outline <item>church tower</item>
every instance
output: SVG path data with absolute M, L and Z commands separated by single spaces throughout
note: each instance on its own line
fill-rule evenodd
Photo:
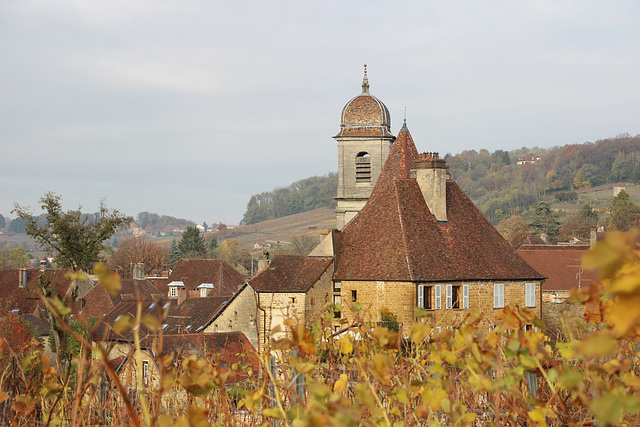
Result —
M 389 111 L 383 103 L 369 93 L 369 84 L 365 65 L 362 86 L 362 93 L 349 101 L 342 110 L 340 131 L 334 138 L 338 143 L 338 186 L 336 199 L 337 205 L 336 210 L 337 228 L 342 229 L 365 205 L 381 172 L 395 138 L 390 131 L 390 116 Z

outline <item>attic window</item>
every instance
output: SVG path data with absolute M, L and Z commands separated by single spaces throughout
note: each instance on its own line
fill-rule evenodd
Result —
M 148 308 L 148 309 L 152 309 L 155 308 L 156 304 L 155 302 L 154 302 L 150 304 Z
M 170 303 L 171 302 L 167 302 L 163 305 L 163 309 L 167 309 L 169 307 Z
M 371 157 L 368 153 L 364 152 L 360 152 L 356 157 L 356 163 L 355 161 L 356 171 L 356 182 L 371 182 Z
M 169 325 L 168 323 L 164 323 L 162 327 L 163 330 L 167 328 Z

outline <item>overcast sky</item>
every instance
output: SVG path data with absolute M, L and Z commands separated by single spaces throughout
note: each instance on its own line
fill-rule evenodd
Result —
M 161 1 L 56 1 L 0 0 L 0 213 L 10 217 L 14 201 L 39 213 L 38 199 L 49 190 L 62 196 L 65 209 L 81 208 L 94 213 L 103 197 L 108 206 L 133 216 L 142 210 L 205 222 L 239 223 L 250 196 L 304 178 L 337 170 L 337 144 L 331 137 L 338 132 L 340 112 L 346 102 L 361 91 L 363 64 L 367 63 L 371 93 L 384 102 L 391 112 L 393 134 L 398 134 L 406 106 L 408 125 L 419 151 L 452 152 L 485 148 L 490 150 L 583 143 L 626 133 L 640 134 L 640 3 L 636 1 L 398 1 Z

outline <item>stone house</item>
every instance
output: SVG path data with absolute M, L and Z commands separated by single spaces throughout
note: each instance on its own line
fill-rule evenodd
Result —
M 353 322 L 356 316 L 352 308 L 354 303 L 362 303 L 364 321 L 378 322 L 381 308 L 388 309 L 397 316 L 400 324 L 409 326 L 415 319 L 415 307 L 421 307 L 429 311 L 437 328 L 455 326 L 471 312 L 482 312 L 487 329 L 496 323 L 496 315 L 501 307 L 512 304 L 528 307 L 541 316 L 541 286 L 544 276 L 531 267 L 501 236 L 451 178 L 445 161 L 435 153 L 419 154 L 405 122 L 397 137 L 390 134 L 390 119 L 387 107 L 369 94 L 366 70 L 362 94 L 349 102 L 342 112 L 340 132 L 336 138 L 339 143 L 339 182 L 336 213 L 338 227 L 313 251 L 311 255 L 335 256 L 335 269 L 332 279 L 332 302 L 341 306 L 342 311 L 336 314 Z M 358 168 L 360 152 L 372 152 L 368 144 L 377 139 L 379 146 L 376 150 L 384 164 L 376 181 L 373 165 L 370 171 L 370 181 L 364 181 Z M 345 194 L 356 194 L 363 207 L 346 212 L 341 203 L 350 198 Z M 365 185 L 372 188 L 368 195 L 363 192 Z M 349 139 L 342 139 L 342 135 L 350 135 Z M 386 156 L 386 144 L 391 147 Z
M 277 338 L 282 336 L 286 330 L 284 323 L 285 319 L 290 318 L 308 325 L 318 321 L 325 310 L 325 304 L 330 301 L 332 291 L 333 257 L 281 255 L 273 258 L 268 266 L 259 271 L 248 283 L 256 296 L 257 320 L 257 332 L 259 336 L 259 347 L 264 346 L 270 337 Z M 275 330 L 280 332 L 271 334 Z

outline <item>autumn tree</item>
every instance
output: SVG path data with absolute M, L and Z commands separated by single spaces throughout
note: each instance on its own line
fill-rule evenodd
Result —
M 182 257 L 187 258 L 205 258 L 207 254 L 207 248 L 205 242 L 204 237 L 200 235 L 199 230 L 195 227 L 189 226 L 183 234 L 178 246 Z
M 51 192 L 44 195 L 40 201 L 40 208 L 45 211 L 45 223 L 41 226 L 29 210 L 16 204 L 12 213 L 17 214 L 19 218 L 26 222 L 26 233 L 34 239 L 39 247 L 45 251 L 56 254 L 56 262 L 59 267 L 88 271 L 99 259 L 99 253 L 104 247 L 103 243 L 117 232 L 118 228 L 131 222 L 132 218 L 125 215 L 116 210 L 109 210 L 103 200 L 101 203 L 97 214 L 90 216 L 82 214 L 80 210 L 63 212 L 61 205 L 61 197 Z
M 583 204 L 575 215 L 571 217 L 569 221 L 560 228 L 559 233 L 563 239 L 569 239 L 573 237 L 589 238 L 592 228 L 596 227 L 598 222 L 599 216 L 597 211 L 593 209 L 589 203 Z
M 120 275 L 126 278 L 131 278 L 133 266 L 139 263 L 143 263 L 145 276 L 156 270 L 160 270 L 166 266 L 168 261 L 168 251 L 160 246 L 159 244 L 148 241 L 145 236 L 132 236 L 124 239 L 117 248 L 114 255 L 108 263 L 108 267 L 120 273 Z
M 300 234 L 293 236 L 291 243 L 291 253 L 294 255 L 301 255 L 305 256 L 309 254 L 319 243 L 318 236 L 313 236 L 306 234 Z
M 497 229 L 504 238 L 512 245 L 520 242 L 528 236 L 530 232 L 530 226 L 518 215 L 513 215 L 502 220 L 497 227 Z
M 214 259 L 222 259 L 231 265 L 242 274 L 247 274 L 251 268 L 251 256 L 248 250 L 239 247 L 239 244 L 237 240 L 233 239 L 234 240 L 224 240 L 214 251 Z
M 634 204 L 626 191 L 622 190 L 612 201 L 609 207 L 610 214 L 607 220 L 607 226 L 608 230 L 626 231 L 634 227 L 640 227 L 640 206 Z

